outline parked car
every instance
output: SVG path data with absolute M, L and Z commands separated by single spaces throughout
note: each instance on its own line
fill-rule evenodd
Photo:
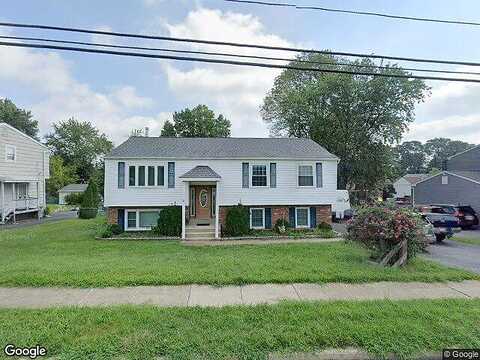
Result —
M 439 212 L 422 212 L 422 218 L 429 222 L 433 225 L 433 231 L 435 235 L 437 242 L 441 242 L 446 238 L 448 238 L 461 231 L 460 223 L 457 217 L 453 215 Z M 438 208 L 432 207 L 431 210 L 438 211 Z
M 479 218 L 474 209 L 470 206 L 466 205 L 467 206 L 457 206 L 456 208 L 458 212 L 458 215 L 462 229 L 469 229 L 471 228 L 479 225 Z
M 468 229 L 479 224 L 479 219 L 475 211 L 472 207 L 467 205 L 463 206 L 459 205 L 443 204 L 433 204 L 432 206 L 438 207 L 444 210 L 448 214 L 452 214 L 458 218 L 460 222 L 461 229 Z

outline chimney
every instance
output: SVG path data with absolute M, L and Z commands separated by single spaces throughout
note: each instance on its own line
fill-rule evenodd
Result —
M 149 127 L 145 127 L 145 137 L 149 137 Z

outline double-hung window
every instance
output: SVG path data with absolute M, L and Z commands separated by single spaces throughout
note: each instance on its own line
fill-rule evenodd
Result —
M 148 186 L 155 186 L 155 167 L 153 166 L 148 166 Z
M 139 166 L 138 169 L 138 186 L 145 186 L 145 166 Z
M 129 166 L 129 186 L 135 186 L 136 184 L 136 167 L 134 166 Z
M 157 166 L 157 186 L 164 186 L 164 166 Z
M 135 211 L 127 211 L 127 228 L 132 229 L 138 228 L 137 227 L 137 212 Z
M 125 188 L 125 162 L 118 162 L 118 188 L 121 189 Z
M 253 229 L 264 229 L 265 227 L 265 209 L 263 208 L 251 208 L 250 211 L 250 227 Z
M 314 186 L 314 177 L 313 166 L 311 165 L 299 165 L 298 168 L 298 186 L 307 186 L 309 187 Z
M 296 223 L 296 227 L 299 228 L 306 228 L 310 227 L 310 217 L 309 208 L 307 207 L 298 207 L 295 209 Z
M 127 210 L 126 219 L 127 226 L 127 230 L 133 231 L 144 230 L 148 230 L 157 225 L 158 220 L 160 211 L 158 210 L 148 210 Z
M 252 187 L 266 187 L 267 185 L 267 166 L 265 165 L 253 165 L 252 168 Z
M 6 161 L 10 161 L 12 162 L 16 161 L 16 147 L 11 145 L 7 145 L 5 146 L 6 156 Z

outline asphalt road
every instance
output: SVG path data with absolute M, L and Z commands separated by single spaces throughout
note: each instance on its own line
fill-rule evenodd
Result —
M 24 220 L 20 221 L 16 224 L 0 225 L 0 231 L 3 229 L 12 229 L 23 228 L 33 226 L 44 223 L 53 222 L 70 219 L 77 217 L 77 211 L 64 211 L 58 212 L 53 214 L 49 217 L 38 219 L 32 219 Z
M 463 244 L 452 240 L 445 240 L 442 242 L 433 244 L 428 247 L 428 255 L 423 255 L 427 258 L 447 266 L 462 268 L 480 274 L 480 246 Z M 477 229 L 476 233 L 480 233 Z M 455 235 L 459 237 L 459 234 Z
M 469 245 L 450 240 L 445 240 L 441 243 L 434 243 L 428 247 L 428 254 L 422 255 L 426 258 L 440 263 L 446 266 L 460 268 L 480 274 L 480 246 L 473 245 Z M 465 230 L 455 235 L 455 237 L 476 238 L 480 238 L 480 228 L 473 230 Z M 341 233 L 345 233 L 346 229 L 345 224 L 336 223 L 332 224 L 333 229 Z

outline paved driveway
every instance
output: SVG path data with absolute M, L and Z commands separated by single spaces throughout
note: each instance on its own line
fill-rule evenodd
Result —
M 480 246 L 472 245 L 467 245 L 450 240 L 445 240 L 441 243 L 436 243 L 429 246 L 428 249 L 429 254 L 424 256 L 427 258 L 447 266 L 463 268 L 463 269 L 475 272 L 480 274 Z M 464 232 L 456 235 L 458 236 Z
M 16 224 L 0 225 L 0 230 L 5 229 L 14 229 L 28 227 L 44 223 L 52 222 L 70 219 L 77 217 L 77 211 L 66 211 L 62 212 L 58 212 L 53 214 L 49 217 L 46 218 L 36 219 L 21 220 Z

